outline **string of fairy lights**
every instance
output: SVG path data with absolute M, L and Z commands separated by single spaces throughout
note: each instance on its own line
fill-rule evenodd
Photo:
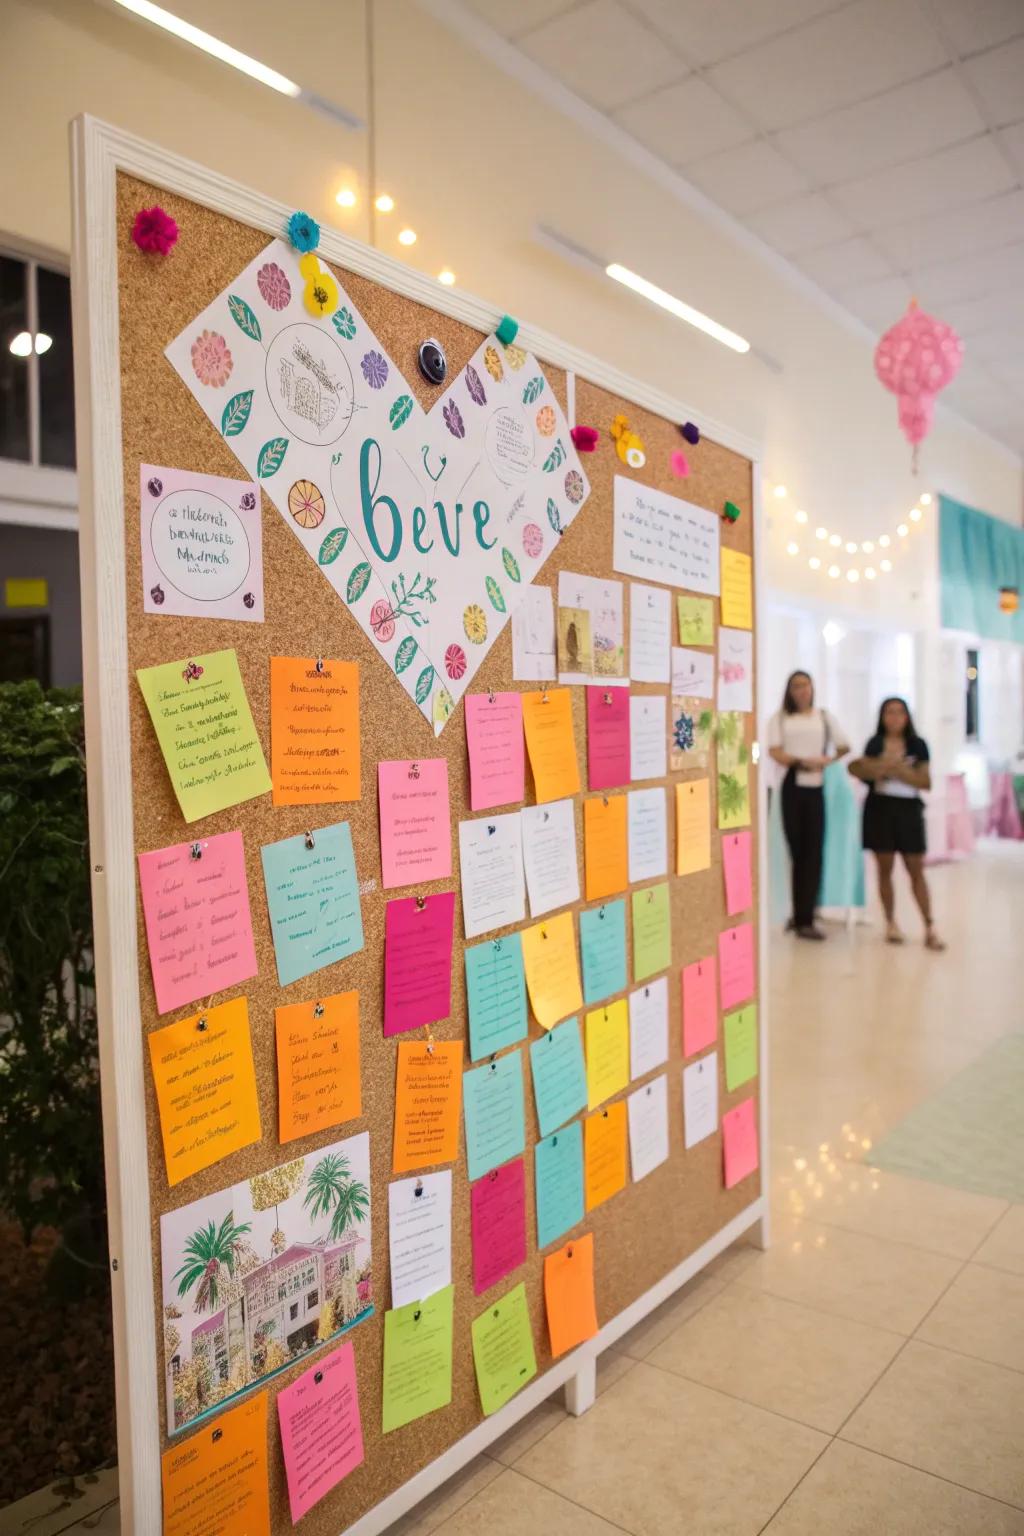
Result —
M 820 524 L 812 526 L 810 514 L 802 508 L 795 507 L 791 517 L 800 530 L 786 542 L 786 553 L 793 558 L 805 557 L 808 568 L 834 580 L 844 577 L 852 585 L 863 580 L 872 581 L 893 571 L 893 556 L 903 551 L 916 528 L 920 527 L 933 500 L 930 492 L 920 494 L 918 502 L 894 528 L 871 539 L 854 541 Z M 768 494 L 776 502 L 789 502 L 789 490 L 784 484 L 779 483 L 768 487 Z M 855 564 L 841 564 L 840 551 L 847 556 L 860 557 Z

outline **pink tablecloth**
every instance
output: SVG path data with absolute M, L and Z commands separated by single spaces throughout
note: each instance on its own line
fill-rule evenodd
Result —
M 1018 840 L 1024 839 L 1024 830 L 1014 788 L 1013 777 L 1008 771 L 990 773 L 990 800 L 987 827 L 988 835 Z

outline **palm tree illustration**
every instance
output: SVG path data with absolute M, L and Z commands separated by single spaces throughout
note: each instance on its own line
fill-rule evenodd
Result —
M 369 1214 L 369 1192 L 362 1182 L 352 1178 L 348 1160 L 342 1153 L 325 1155 L 316 1165 L 309 1176 L 303 1207 L 309 1208 L 312 1221 L 333 1211 L 328 1235 L 331 1241 L 338 1240 L 347 1228 L 354 1227 Z
M 222 1268 L 232 1277 L 243 1235 L 250 1231 L 250 1223 L 238 1224 L 234 1222 L 233 1211 L 229 1211 L 219 1228 L 212 1218 L 206 1226 L 195 1231 L 188 1240 L 183 1251 L 187 1259 L 172 1278 L 178 1281 L 178 1296 L 184 1296 L 198 1284 L 194 1300 L 196 1312 L 215 1311 L 218 1305 L 220 1279 Z

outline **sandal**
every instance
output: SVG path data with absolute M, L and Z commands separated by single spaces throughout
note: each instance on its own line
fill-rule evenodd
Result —
M 895 924 L 888 924 L 886 934 L 886 943 L 894 945 L 903 945 L 905 941 L 905 937 Z
M 935 932 L 933 927 L 930 924 L 926 932 L 925 947 L 930 950 L 936 952 L 941 952 L 947 950 L 947 944 Z

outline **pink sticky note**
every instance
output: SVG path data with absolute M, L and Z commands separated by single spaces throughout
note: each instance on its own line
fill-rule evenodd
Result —
M 523 1264 L 526 1258 L 525 1188 L 524 1160 L 520 1157 L 490 1172 L 471 1186 L 471 1209 L 474 1294 L 480 1295 Z
M 726 833 L 722 838 L 722 856 L 725 885 L 727 914 L 734 917 L 752 906 L 752 835 L 750 830 Z
M 722 1118 L 724 1174 L 725 1188 L 731 1188 L 759 1167 L 758 1142 L 754 1100 L 752 1096 L 726 1113 Z
M 521 802 L 524 798 L 524 744 L 521 694 L 514 692 L 465 695 L 466 729 L 471 781 L 471 810 L 480 811 Z
M 714 956 L 709 956 L 684 967 L 682 976 L 683 1054 L 687 1058 L 715 1043 L 717 1035 L 717 1006 Z
M 631 782 L 630 761 L 630 709 L 628 688 L 587 687 L 588 775 L 589 789 L 596 790 L 625 785 Z
M 144 464 L 140 465 L 140 520 L 144 612 L 154 614 L 263 622 L 264 616 L 260 493 L 256 483 Z
M 450 814 L 447 763 L 444 758 L 420 761 L 381 761 L 378 766 L 378 780 L 382 869 L 382 884 L 386 889 L 451 877 L 452 870 Z
M 258 972 L 252 932 L 242 833 L 234 831 L 138 855 L 140 880 L 150 960 L 158 1012 L 163 1014 L 246 980 Z
M 718 941 L 719 972 L 722 1010 L 726 1011 L 753 998 L 755 990 L 755 978 L 753 936 L 753 924 L 747 923 L 720 932 Z
M 347 1340 L 278 1392 L 277 1401 L 281 1438 L 293 1524 L 365 1460 L 352 1340 Z
M 385 932 L 385 985 L 384 1036 L 390 1036 L 447 1018 L 451 1011 L 451 976 L 455 895 L 450 892 L 430 896 L 392 900 L 387 904 Z

